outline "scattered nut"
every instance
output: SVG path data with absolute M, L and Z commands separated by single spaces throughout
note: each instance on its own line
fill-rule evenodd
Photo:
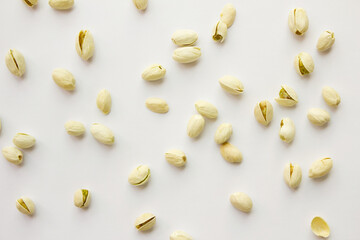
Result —
M 144 10 L 146 9 L 148 4 L 148 0 L 133 0 L 134 5 L 135 5 L 138 10 Z
M 194 138 L 198 137 L 202 132 L 204 128 L 205 124 L 205 120 L 201 115 L 197 114 L 195 115 L 193 115 L 190 119 L 187 126 L 187 133 L 189 137 Z
M 308 118 L 311 123 L 318 126 L 322 126 L 326 124 L 330 121 L 330 114 L 325 110 L 318 108 L 312 108 L 308 110 L 307 116 Z
M 195 103 L 195 107 L 196 109 L 201 115 L 210 119 L 213 119 L 217 118 L 218 115 L 218 111 L 216 107 L 212 104 L 208 102 L 203 100 L 200 100 Z
M 99 123 L 93 123 L 90 129 L 90 131 L 94 138 L 101 143 L 108 145 L 112 145 L 113 144 L 115 139 L 112 131 L 107 127 L 106 126 Z
M 284 106 L 289 107 L 296 105 L 298 102 L 298 98 L 296 92 L 290 87 L 286 85 L 281 85 L 281 89 L 279 93 L 279 97 L 275 98 L 276 102 L 280 105 Z
M 190 46 L 188 47 L 183 47 L 175 49 L 172 56 L 174 60 L 180 63 L 190 63 L 195 61 L 199 59 L 201 55 L 201 49 L 198 47 L 194 47 Z
M 22 197 L 16 200 L 16 206 L 19 211 L 24 214 L 32 216 L 35 212 L 35 206 L 33 202 L 30 198 L 26 197 Z
M 295 126 L 293 121 L 289 118 L 284 118 L 281 120 L 279 134 L 281 140 L 287 143 L 288 143 L 292 142 L 295 136 Z
M 169 111 L 169 107 L 166 101 L 160 98 L 148 98 L 145 103 L 147 108 L 151 111 L 157 113 L 167 113 Z
M 26 67 L 24 56 L 18 51 L 14 49 L 10 49 L 6 56 L 5 57 L 5 62 L 7 67 L 11 73 L 19 77 L 20 77 L 25 73 Z
M 325 238 L 329 237 L 330 233 L 330 229 L 326 221 L 320 217 L 316 216 L 318 217 L 314 217 L 311 223 L 311 228 L 313 233 L 317 236 Z
M 221 15 L 220 13 L 220 18 L 221 22 L 225 23 L 227 26 L 227 28 L 230 28 L 232 25 L 235 19 L 236 15 L 236 11 L 235 7 L 232 4 L 228 3 L 230 4 L 226 4 L 222 10 Z
M 335 41 L 335 39 L 334 32 L 327 30 L 329 31 L 324 31 L 320 36 L 317 43 L 317 49 L 322 52 L 325 51 L 326 51 L 331 48 Z
M 18 147 L 22 149 L 30 148 L 34 146 L 36 142 L 36 139 L 32 136 L 25 133 L 17 133 L 13 138 L 13 143 Z
M 134 169 L 129 175 L 128 178 L 128 182 L 133 185 L 138 186 L 142 185 L 148 182 L 149 179 L 151 175 L 149 167 L 145 165 L 140 165 Z
M 153 64 L 145 69 L 142 74 L 142 78 L 147 81 L 154 81 L 162 79 L 165 75 L 166 73 L 166 69 L 159 64 Z
M 303 76 L 312 73 L 314 70 L 314 62 L 312 58 L 308 53 L 302 52 L 295 57 L 294 63 L 297 73 L 301 76 Z
M 185 232 L 181 231 L 174 231 L 170 236 L 170 240 L 191 240 L 193 239 L 190 235 Z
M 224 22 L 220 21 L 218 21 L 214 27 L 213 30 L 213 39 L 214 41 L 222 43 L 225 39 L 227 34 L 227 26 Z
M 17 165 L 21 164 L 23 160 L 23 156 L 22 152 L 18 149 L 14 147 L 5 147 L 2 149 L 2 153 L 5 159 L 12 163 Z
M 330 158 L 324 158 L 314 161 L 311 165 L 311 166 L 309 170 L 309 177 L 312 178 L 319 178 L 324 176 L 328 174 L 332 168 L 333 166 L 333 160 Z
M 91 194 L 90 194 L 89 190 L 85 189 L 79 189 L 75 192 L 74 197 L 74 204 L 76 207 L 83 208 L 87 208 L 89 206 L 91 198 Z
M 323 87 L 322 92 L 322 96 L 326 103 L 330 106 L 338 106 L 340 104 L 341 100 L 340 96 L 339 95 L 336 90 L 330 87 L 326 86 L 327 87 Z
M 74 0 L 49 0 L 49 5 L 53 8 L 57 10 L 67 10 L 73 7 L 74 3 Z
M 228 141 L 230 138 L 233 132 L 232 125 L 229 123 L 223 123 L 217 128 L 214 139 L 217 144 L 222 144 Z
M 238 95 L 244 91 L 244 87 L 241 81 L 235 77 L 234 76 L 226 75 L 219 79 L 219 81 L 220 85 L 223 89 L 231 94 L 236 95 Z
M 291 31 L 297 35 L 303 35 L 308 29 L 309 22 L 306 11 L 302 8 L 296 8 L 292 10 L 291 10 L 289 14 L 288 21 L 289 27 Z
M 173 33 L 172 38 L 171 38 L 174 43 L 175 44 L 182 47 L 183 46 L 189 46 L 195 44 L 198 39 L 198 34 L 194 31 L 193 30 L 181 29 L 182 30 L 177 30 L 177 31 Z
M 242 162 L 243 157 L 241 152 L 233 145 L 227 142 L 220 146 L 220 152 L 223 158 L 227 161 L 231 163 L 238 163 Z
M 84 134 L 85 133 L 85 129 L 84 125 L 80 122 L 76 121 L 67 121 L 65 124 L 65 128 L 68 134 L 74 136 L 80 136 Z
M 109 91 L 105 89 L 103 89 L 98 93 L 96 101 L 98 109 L 99 109 L 105 114 L 109 114 L 110 110 L 111 112 L 112 101 L 111 96 Z
M 294 189 L 298 187 L 300 185 L 302 178 L 302 171 L 299 165 L 297 164 L 287 163 L 284 169 L 283 175 L 285 181 L 288 186 Z
M 237 209 L 243 212 L 247 213 L 251 211 L 253 204 L 253 203 L 250 197 L 246 194 L 242 192 L 236 192 L 232 194 L 231 193 L 230 200 L 231 204 Z
M 36 4 L 37 6 L 38 0 L 23 0 L 25 4 L 26 4 L 30 7 L 34 7 Z
M 273 108 L 270 102 L 266 100 L 265 100 L 256 104 L 256 105 L 254 109 L 254 114 L 257 121 L 262 124 L 266 126 L 270 123 L 273 117 Z
M 141 231 L 145 231 L 150 229 L 155 225 L 156 221 L 156 217 L 151 213 L 146 213 L 144 214 L 143 214 L 136 219 L 135 224 L 134 224 L 137 230 Z
M 77 36 L 76 38 L 76 42 L 75 47 L 78 54 L 83 60 L 87 60 L 89 59 L 93 56 L 95 44 L 94 46 L 94 40 L 92 34 L 87 30 L 81 30 Z
M 65 69 L 59 68 L 53 70 L 52 77 L 55 83 L 62 88 L 66 90 L 71 91 L 75 89 L 75 86 L 76 82 L 74 77 L 72 74 L 72 73 Z
M 170 150 L 165 153 L 165 159 L 171 164 L 177 167 L 181 167 L 185 165 L 187 160 L 185 153 L 180 150 L 174 149 Z

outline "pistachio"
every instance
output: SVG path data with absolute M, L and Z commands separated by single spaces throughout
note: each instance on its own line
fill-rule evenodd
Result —
M 189 46 L 195 44 L 195 43 L 198 39 L 198 35 L 195 31 L 186 29 L 182 29 L 180 30 L 176 30 L 178 31 L 174 32 L 171 38 L 174 43 L 175 44 L 179 46 Z
M 29 6 L 30 7 L 34 7 L 36 4 L 37 6 L 38 0 L 23 0 L 25 4 Z
M 13 143 L 18 147 L 24 149 L 33 147 L 35 145 L 36 139 L 32 136 L 25 133 L 17 133 L 13 138 Z
M 68 134 L 74 136 L 78 136 L 83 135 L 85 131 L 85 127 L 84 126 L 81 122 L 75 121 L 67 121 L 65 124 L 65 128 Z
M 326 51 L 331 48 L 335 41 L 335 39 L 334 32 L 328 30 L 321 33 L 321 34 L 318 40 L 317 45 L 317 49 L 320 51 Z
M 148 182 L 149 179 L 151 175 L 149 167 L 145 165 L 139 165 L 129 174 L 128 178 L 128 182 L 133 185 L 138 186 L 142 185 Z
M 155 64 L 151 65 L 144 70 L 142 74 L 142 78 L 147 81 L 154 81 L 162 79 L 165 75 L 166 73 L 166 69 L 159 64 Z
M 72 73 L 65 69 L 59 68 L 53 70 L 52 77 L 55 83 L 62 88 L 66 90 L 71 91 L 75 89 L 76 82 L 74 77 L 72 74 Z
M 313 233 L 317 236 L 325 238 L 329 237 L 330 233 L 330 229 L 326 221 L 320 217 L 316 216 L 318 217 L 314 217 L 311 223 L 311 228 Z
M 98 93 L 97 97 L 96 102 L 98 109 L 99 109 L 105 114 L 109 114 L 110 110 L 111 112 L 112 101 L 111 96 L 109 91 L 105 89 L 103 89 Z
M 137 230 L 141 231 L 145 231 L 150 229 L 155 225 L 156 221 L 156 217 L 151 213 L 144 213 L 136 219 L 135 224 L 134 224 Z
M 93 56 L 95 44 L 94 46 L 94 40 L 92 34 L 87 30 L 81 30 L 77 36 L 76 38 L 76 42 L 75 47 L 78 54 L 83 60 L 87 60 L 89 59 Z
M 217 118 L 218 115 L 218 111 L 216 107 L 212 104 L 208 102 L 203 100 L 200 100 L 195 103 L 195 107 L 196 109 L 201 115 L 210 119 L 213 119 Z
M 133 0 L 134 5 L 135 5 L 138 10 L 144 10 L 146 9 L 148 4 L 148 0 Z
M 2 153 L 5 159 L 12 163 L 17 165 L 21 164 L 23 160 L 23 156 L 22 152 L 18 149 L 14 147 L 5 147 L 2 149 Z
M 172 56 L 174 60 L 180 63 L 190 63 L 195 61 L 199 59 L 201 55 L 201 50 L 199 47 L 195 47 L 189 46 L 191 47 L 183 47 L 175 49 Z
M 232 125 L 229 123 L 223 123 L 217 128 L 214 139 L 217 144 L 222 144 L 228 141 L 230 138 L 233 132 Z
M 220 21 L 217 22 L 213 29 L 213 35 L 212 37 L 214 41 L 222 43 L 225 39 L 227 34 L 227 27 L 226 23 L 225 23 L 220 20 Z
M 33 215 L 35 212 L 35 206 L 33 202 L 30 198 L 26 197 L 22 197 L 16 200 L 16 206 L 19 211 L 24 214 L 29 215 Z
M 147 108 L 151 111 L 157 113 L 167 113 L 169 111 L 169 107 L 166 101 L 160 98 L 148 98 L 145 103 Z
M 226 75 L 219 79 L 220 86 L 229 93 L 234 95 L 238 95 L 244 91 L 244 87 L 241 81 L 235 77 L 234 76 Z
M 190 235 L 183 231 L 181 231 L 177 230 L 179 231 L 174 231 L 170 236 L 170 240 L 191 240 L 193 239 Z
M 306 11 L 302 8 L 296 8 L 292 10 L 291 10 L 289 14 L 288 20 L 288 24 L 291 31 L 297 35 L 303 35 L 308 29 L 309 22 Z
M 330 121 L 330 114 L 325 110 L 318 108 L 312 108 L 308 110 L 307 116 L 308 118 L 311 123 L 318 126 L 322 126 L 326 124 Z
M 66 10 L 72 8 L 74 4 L 74 0 L 49 0 L 49 5 L 53 8 L 57 10 Z
M 300 185 L 302 178 L 302 171 L 299 165 L 297 164 L 287 163 L 284 169 L 283 175 L 285 181 L 288 186 L 294 189 L 298 187 Z
M 275 98 L 276 102 L 280 105 L 284 106 L 289 107 L 296 105 L 298 102 L 298 98 L 296 92 L 290 87 L 286 85 L 281 85 L 281 89 L 279 93 L 279 97 Z
M 295 136 L 295 126 L 293 121 L 289 118 L 284 118 L 281 120 L 279 134 L 281 140 L 287 143 L 288 143 L 292 142 Z
M 230 4 L 226 4 L 222 10 L 222 11 L 220 15 L 220 20 L 226 24 L 228 29 L 229 28 L 232 26 L 232 25 L 235 19 L 236 15 L 236 10 L 234 6 L 233 5 L 229 3 Z
M 312 178 L 319 178 L 324 176 L 328 174 L 332 168 L 333 166 L 333 160 L 330 158 L 324 158 L 314 161 L 311 165 L 311 166 L 309 170 L 309 177 Z
M 11 73 L 19 77 L 20 77 L 25 73 L 26 67 L 24 56 L 18 51 L 14 49 L 10 49 L 8 53 L 6 54 L 5 58 L 5 62 L 7 67 Z
M 187 160 L 185 153 L 183 151 L 175 149 L 174 149 L 167 151 L 165 154 L 165 159 L 171 164 L 177 167 L 181 167 L 185 165 Z
M 295 57 L 294 63 L 295 67 L 295 68 L 298 74 L 302 76 L 312 73 L 314 70 L 314 62 L 312 58 L 308 53 L 302 52 Z
M 251 211 L 253 204 L 253 203 L 250 197 L 246 194 L 242 192 L 236 192 L 232 194 L 231 193 L 230 200 L 231 204 L 237 209 L 243 212 L 247 213 Z
M 113 144 L 115 139 L 112 131 L 107 127 L 106 126 L 99 123 L 93 123 L 90 129 L 90 131 L 94 138 L 101 143 L 108 145 L 112 145 Z
M 90 194 L 89 190 L 85 189 L 79 189 L 75 192 L 74 197 L 74 204 L 76 207 L 83 208 L 87 208 L 89 206 L 91 198 L 91 194 Z
M 238 163 L 242 162 L 243 157 L 241 152 L 233 145 L 227 142 L 220 146 L 220 152 L 223 158 L 227 161 L 231 163 Z
M 258 103 L 257 103 L 254 109 L 254 114 L 257 121 L 262 124 L 266 126 L 267 125 L 270 123 L 273 117 L 273 108 L 270 102 L 266 100 L 264 100 Z
M 341 99 L 339 95 L 336 90 L 330 87 L 326 86 L 322 88 L 322 96 L 326 103 L 330 106 L 336 106 L 340 104 L 341 100 Z
M 187 126 L 187 133 L 189 137 L 194 138 L 198 137 L 202 132 L 204 128 L 205 124 L 205 120 L 201 115 L 197 114 L 195 115 L 193 115 L 190 119 Z

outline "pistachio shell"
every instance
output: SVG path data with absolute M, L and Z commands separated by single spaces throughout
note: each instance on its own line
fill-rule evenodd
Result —
M 175 49 L 172 56 L 174 60 L 180 63 L 190 63 L 195 61 L 199 59 L 201 55 L 201 49 L 198 47 L 194 47 L 190 46 L 188 47 L 182 47 Z
M 284 106 L 289 107 L 296 105 L 298 102 L 298 98 L 296 93 L 295 90 L 290 87 L 286 85 L 281 85 L 281 89 L 279 93 L 279 97 L 275 98 L 276 102 L 280 105 Z
M 30 7 L 34 7 L 36 4 L 37 6 L 38 0 L 23 0 L 25 4 L 29 6 Z
M 242 162 L 243 157 L 241 152 L 233 145 L 227 142 L 220 146 L 220 152 L 223 158 L 227 161 L 231 163 L 238 163 Z
M 35 206 L 33 202 L 30 198 L 26 197 L 22 197 L 16 200 L 16 206 L 19 211 L 24 214 L 29 215 L 33 215 L 35 212 Z
M 76 121 L 67 121 L 65 124 L 65 128 L 68 134 L 74 136 L 78 136 L 83 135 L 85 131 L 85 127 L 84 127 L 83 123 Z
M 266 126 L 270 123 L 273 117 L 273 108 L 270 102 L 266 100 L 265 100 L 256 104 L 254 110 L 254 115 L 257 121 L 262 124 Z
M 159 64 L 154 64 L 152 65 L 151 65 L 144 70 L 142 74 L 142 78 L 147 81 L 154 81 L 162 79 L 165 75 L 166 74 L 166 70 L 164 67 Z
M 330 114 L 325 110 L 318 108 L 312 108 L 308 110 L 307 116 L 308 118 L 311 123 L 318 126 L 322 126 L 326 124 L 330 121 Z
M 180 150 L 174 149 L 170 150 L 165 153 L 165 159 L 171 164 L 177 167 L 181 167 L 185 165 L 187 161 L 187 159 L 185 153 Z
M 103 89 L 98 93 L 97 97 L 96 102 L 98 109 L 102 111 L 105 114 L 109 114 L 111 110 L 112 102 L 111 96 L 109 91 L 105 89 Z
M 18 133 L 14 136 L 13 141 L 13 143 L 18 147 L 23 149 L 30 148 L 34 146 L 36 142 L 36 139 L 32 136 L 25 133 Z
M 241 81 L 235 77 L 234 76 L 226 75 L 219 79 L 219 81 L 220 85 L 223 89 L 231 94 L 236 95 L 238 95 L 244 91 L 244 87 Z
M 295 58 L 294 62 L 295 68 L 297 72 L 300 76 L 303 76 L 312 73 L 314 70 L 314 62 L 310 54 L 304 52 L 300 52 Z
M 187 133 L 189 137 L 194 138 L 198 137 L 202 132 L 204 128 L 205 124 L 205 120 L 201 115 L 197 114 L 191 117 L 188 123 L 187 129 Z
M 309 177 L 312 178 L 319 178 L 324 176 L 328 174 L 332 168 L 333 166 L 333 160 L 330 158 L 322 158 L 324 159 L 320 159 L 313 162 L 309 170 Z
M 75 89 L 76 82 L 74 77 L 72 74 L 72 73 L 65 69 L 59 68 L 55 69 L 54 69 L 52 73 L 52 77 L 55 83 L 62 88 L 66 90 L 71 91 Z
M 328 30 L 321 33 L 321 34 L 318 40 L 317 45 L 317 49 L 322 52 L 325 51 L 329 50 L 332 46 L 334 44 L 335 40 L 334 32 Z
M 242 192 L 236 192 L 232 194 L 231 193 L 230 200 L 231 204 L 237 209 L 246 213 L 250 212 L 253 206 L 253 203 L 250 197 L 246 194 Z
M 213 37 L 212 37 L 214 41 L 222 43 L 225 39 L 227 35 L 227 26 L 224 22 L 220 21 L 218 21 L 214 27 L 213 30 Z
M 150 229 L 155 225 L 156 221 L 156 216 L 151 213 L 146 213 L 144 214 L 143 214 L 136 219 L 135 224 L 134 224 L 137 230 L 141 231 L 145 231 Z
M 25 74 L 26 66 L 24 56 L 18 51 L 14 49 L 10 49 L 8 53 L 6 54 L 5 58 L 5 62 L 7 67 L 11 73 L 19 77 L 23 76 L 24 72 Z
M 213 119 L 217 118 L 218 115 L 218 111 L 216 107 L 212 104 L 208 102 L 203 100 L 200 100 L 195 103 L 195 107 L 196 109 L 201 115 L 210 119 Z
M 318 217 L 314 217 L 311 223 L 311 228 L 313 233 L 317 236 L 325 238 L 329 237 L 330 233 L 330 229 L 326 221 L 320 217 L 316 216 Z
M 340 104 L 341 100 L 340 96 L 335 89 L 331 88 L 332 87 L 324 86 L 322 90 L 322 96 L 326 103 L 330 106 L 338 106 Z
M 229 123 L 223 123 L 217 128 L 214 139 L 217 144 L 222 144 L 228 141 L 230 138 L 233 132 L 233 129 L 231 124 Z
M 108 145 L 112 145 L 113 144 L 115 139 L 113 133 L 109 128 L 102 124 L 98 123 L 93 123 L 90 129 L 90 131 L 94 138 L 101 143 Z
M 300 185 L 302 178 L 302 171 L 299 165 L 297 164 L 288 163 L 285 167 L 283 173 L 284 179 L 287 185 L 292 188 L 296 188 Z
M 57 10 L 67 10 L 73 7 L 74 3 L 74 0 L 49 0 L 49 5 L 53 8 Z
M 220 20 L 226 24 L 228 29 L 229 28 L 232 26 L 232 25 L 235 19 L 236 15 L 236 10 L 233 4 L 227 3 L 222 10 L 221 14 L 220 15 Z
M 284 118 L 281 120 L 279 134 L 281 140 L 287 143 L 288 143 L 292 142 L 295 136 L 295 126 L 293 121 L 289 118 Z
M 91 197 L 90 191 L 86 189 L 79 189 L 75 192 L 74 197 L 74 205 L 77 207 L 82 208 L 86 208 L 88 207 L 90 203 Z
M 133 0 L 134 5 L 135 5 L 138 10 L 145 10 L 147 8 L 148 4 L 148 0 Z
M 93 56 L 94 52 L 94 46 L 95 48 L 93 36 L 89 30 L 81 30 L 77 36 L 76 37 L 75 47 L 78 54 L 83 60 L 88 60 Z
M 166 101 L 160 98 L 148 98 L 145 103 L 147 108 L 151 111 L 157 113 L 167 113 L 169 111 L 169 107 Z
M 309 22 L 306 11 L 302 8 L 296 8 L 292 10 L 291 10 L 289 14 L 288 21 L 289 27 L 291 31 L 297 35 L 303 35 L 308 29 Z
M 172 38 L 171 38 L 174 43 L 175 44 L 179 46 L 189 46 L 195 44 L 195 43 L 198 39 L 198 35 L 195 31 L 186 29 L 180 29 L 182 30 L 177 30 L 177 31 L 173 33 Z
M 140 165 L 137 167 L 129 174 L 128 179 L 129 183 L 136 186 L 139 186 L 144 184 L 147 183 L 151 175 L 149 167 L 145 165 Z
M 17 165 L 21 164 L 23 160 L 23 156 L 22 152 L 18 149 L 14 147 L 5 147 L 2 149 L 2 153 L 5 159 L 12 163 Z
M 190 235 L 183 231 L 174 231 L 170 236 L 170 240 L 191 240 L 193 239 Z

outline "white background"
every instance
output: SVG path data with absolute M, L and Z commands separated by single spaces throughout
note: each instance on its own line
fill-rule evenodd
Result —
M 0 239 L 89 239 L 142 239 L 153 240 L 168 239 L 172 231 L 180 229 L 190 233 L 196 239 L 261 239 L 292 240 L 317 239 L 310 230 L 310 222 L 314 216 L 322 216 L 331 228 L 331 239 L 359 240 L 360 229 L 359 132 L 359 109 L 358 105 L 360 34 L 357 28 L 360 21 L 358 0 L 316 0 L 293 1 L 283 0 L 233 1 L 238 15 L 223 44 L 216 44 L 211 38 L 211 29 L 218 19 L 221 9 L 229 1 L 185 0 L 149 0 L 148 9 L 143 13 L 138 11 L 130 0 L 114 1 L 77 0 L 72 11 L 60 12 L 49 7 L 46 0 L 39 0 L 39 5 L 32 10 L 21 1 L 1 1 L 0 16 L 0 51 L 2 60 L 9 48 L 18 49 L 25 56 L 27 68 L 24 78 L 18 78 L 9 73 L 3 60 L 0 66 L 0 116 L 3 126 L 0 138 L 0 148 L 12 145 L 12 138 L 18 131 L 36 136 L 37 142 L 33 149 L 24 151 L 24 164 L 18 167 L 2 159 L 0 165 Z M 196 64 L 182 65 L 172 60 L 172 53 L 176 46 L 170 41 L 173 31 L 184 28 L 193 29 L 199 33 L 198 45 L 202 50 L 202 56 Z M 206 120 L 205 130 L 197 140 L 190 139 L 185 132 L 188 119 L 195 113 L 194 102 L 200 99 L 208 100 L 218 107 L 220 117 L 215 121 Z M 244 161 L 237 165 L 223 161 L 213 137 L 217 126 L 224 122 L 232 123 L 234 132 L 230 142 L 243 151 Z M 295 36 L 288 30 L 287 19 L 289 10 L 300 6 L 307 10 L 310 23 L 308 32 L 302 37 Z M 89 29 L 93 34 L 95 42 L 95 53 L 91 62 L 84 62 L 75 51 L 75 37 L 81 29 Z M 311 162 L 323 157 L 331 157 L 335 160 L 333 170 L 325 179 L 315 180 L 306 177 Z M 254 103 L 268 98 L 274 106 L 274 119 L 268 127 L 264 127 L 254 120 L 253 111 Z M 308 79 L 300 77 L 294 70 L 293 57 L 301 51 L 309 52 L 315 60 L 315 70 Z M 58 67 L 69 69 L 76 78 L 76 91 L 70 93 L 58 87 L 51 78 L 51 70 Z M 107 147 L 95 141 L 88 130 L 92 122 L 100 122 L 112 129 L 116 139 L 113 147 Z M 298 163 L 303 171 L 303 181 L 296 191 L 290 190 L 283 180 L 283 168 L 288 161 Z M 143 188 L 131 186 L 127 181 L 128 173 L 139 164 L 148 164 L 152 172 L 151 181 Z M 229 95 L 220 88 L 217 80 L 227 73 L 242 79 L 246 91 L 239 97 Z M 299 104 L 293 109 L 280 107 L 274 100 L 282 84 L 288 84 L 298 92 Z M 307 109 L 320 106 L 331 113 L 331 122 L 324 128 L 313 127 L 306 118 Z M 238 211 L 229 203 L 229 195 L 236 191 L 246 192 L 253 200 L 253 210 L 249 215 Z M 157 83 L 147 83 L 141 77 L 142 70 L 152 63 L 160 63 L 168 70 L 165 79 Z M 279 124 L 282 117 L 291 117 L 296 125 L 297 133 L 293 143 L 285 144 L 278 137 Z M 172 148 L 180 148 L 187 154 L 188 163 L 184 169 L 179 169 L 165 162 L 164 152 Z M 146 233 L 138 232 L 133 225 L 136 217 L 145 212 L 153 212 L 158 218 L 153 230 Z M 336 42 L 331 51 L 324 54 L 318 53 L 315 46 L 321 32 L 329 29 L 335 32 Z M 106 116 L 97 109 L 95 101 L 97 93 L 103 88 L 110 89 L 113 101 L 112 112 Z M 79 209 L 73 206 L 73 193 L 80 187 L 91 189 L 93 200 L 88 210 Z M 326 85 L 333 86 L 340 94 L 343 100 L 337 109 L 327 107 L 321 96 L 321 88 Z M 147 97 L 160 97 L 166 99 L 171 110 L 165 115 L 152 113 L 143 105 Z M 36 215 L 30 218 L 18 212 L 14 201 L 23 194 L 32 198 L 36 205 Z M 88 129 L 83 138 L 70 137 L 64 129 L 64 123 L 69 120 L 82 121 Z

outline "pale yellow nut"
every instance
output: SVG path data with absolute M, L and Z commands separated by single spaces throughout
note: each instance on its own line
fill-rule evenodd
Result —
M 146 231 L 150 229 L 155 225 L 156 221 L 156 216 L 151 213 L 144 213 L 136 219 L 135 224 L 134 224 L 136 229 L 140 231 Z
M 91 195 L 89 190 L 85 189 L 79 189 L 75 192 L 74 197 L 74 204 L 76 207 L 83 208 L 87 208 L 89 206 L 91 199 Z
M 195 107 L 196 109 L 201 115 L 210 119 L 213 119 L 217 118 L 218 115 L 218 111 L 216 107 L 212 104 L 208 102 L 203 100 L 200 100 L 195 103 Z
M 113 132 L 107 127 L 105 125 L 98 123 L 93 123 L 90 129 L 90 131 L 94 138 L 101 143 L 108 145 L 112 145 L 113 144 L 115 140 Z
M 149 179 L 151 175 L 150 168 L 146 165 L 140 165 L 138 166 L 132 170 L 128 177 L 128 182 L 133 185 L 138 186 L 142 185 L 148 182 Z
M 270 102 L 266 100 L 265 100 L 256 104 L 254 110 L 254 115 L 257 121 L 263 125 L 267 126 L 271 121 L 273 117 L 273 108 Z
M 35 207 L 34 203 L 30 198 L 26 197 L 22 197 L 16 200 L 16 206 L 19 211 L 24 214 L 29 215 L 33 215 L 35 212 Z
M 133 0 L 133 2 L 135 6 L 138 10 L 145 10 L 147 8 L 148 4 L 148 0 Z
M 29 6 L 30 7 L 34 7 L 36 4 L 37 6 L 38 0 L 23 0 L 25 4 Z
M 155 64 L 151 65 L 144 70 L 142 74 L 142 78 L 147 81 L 156 81 L 161 79 L 164 78 L 164 77 L 166 73 L 166 69 L 162 66 L 159 64 Z
M 222 88 L 227 92 L 234 95 L 238 95 L 242 93 L 244 91 L 244 87 L 241 81 L 235 77 L 234 76 L 226 75 L 219 79 L 219 83 Z
M 279 105 L 287 107 L 291 107 L 297 104 L 298 102 L 298 98 L 296 93 L 295 90 L 290 87 L 286 85 L 281 85 L 281 88 L 279 92 L 279 97 L 275 98 L 275 100 Z
M 198 137 L 202 132 L 204 128 L 205 124 L 205 120 L 201 115 L 197 114 L 195 115 L 193 115 L 190 119 L 187 126 L 187 133 L 189 137 L 194 138 Z
M 10 162 L 17 165 L 21 164 L 23 160 L 23 156 L 22 152 L 18 149 L 14 147 L 8 146 L 10 147 L 5 147 L 2 149 L 2 153 L 5 159 Z
M 333 45 L 335 41 L 335 39 L 334 32 L 328 30 L 321 33 L 321 34 L 318 40 L 317 45 L 317 49 L 322 52 L 325 51 L 329 50 Z
M 195 31 L 186 29 L 180 29 L 173 33 L 171 39 L 173 42 L 175 44 L 182 47 L 183 46 L 189 46 L 195 44 L 198 39 L 198 35 Z
M 318 126 L 322 126 L 326 124 L 330 121 L 331 118 L 329 113 L 325 110 L 318 108 L 312 108 L 308 110 L 307 117 L 311 123 Z
M 183 151 L 175 149 L 174 149 L 167 151 L 165 154 L 165 159 L 171 164 L 177 167 L 181 167 L 185 165 L 187 161 L 187 159 L 185 154 Z
M 335 89 L 331 88 L 332 87 L 324 86 L 322 90 L 322 96 L 325 102 L 330 106 L 338 106 L 340 104 L 341 100 L 340 96 Z
M 236 15 L 236 10 L 233 4 L 227 3 L 223 8 L 220 15 L 220 20 L 226 24 L 228 29 L 229 28 L 232 26 L 232 25 L 235 19 Z
M 94 52 L 94 48 L 95 48 L 93 36 L 89 30 L 81 30 L 77 36 L 76 37 L 75 47 L 78 54 L 83 60 L 87 60 L 91 58 L 93 56 Z
M 238 163 L 242 162 L 243 158 L 242 154 L 238 148 L 231 144 L 227 142 L 220 146 L 220 152 L 223 158 L 227 161 L 231 163 Z
M 308 30 L 309 22 L 306 11 L 302 8 L 295 8 L 290 11 L 288 18 L 288 24 L 291 31 L 297 35 L 302 35 Z
M 326 221 L 320 217 L 316 216 L 318 217 L 314 217 L 311 223 L 311 227 L 312 231 L 315 235 L 320 237 L 325 238 L 329 237 L 330 233 L 330 229 Z
M 102 111 L 105 114 L 109 114 L 111 110 L 112 102 L 111 96 L 109 91 L 105 89 L 103 89 L 98 93 L 97 97 L 96 102 L 98 109 Z
M 25 74 L 26 66 L 24 56 L 18 51 L 14 49 L 10 49 L 6 55 L 5 58 L 5 62 L 7 67 L 11 73 L 19 77 L 23 76 L 24 72 Z
M 174 60 L 180 63 L 191 63 L 196 61 L 200 58 L 201 54 L 201 50 L 199 47 L 195 47 L 189 46 L 191 47 L 182 47 L 175 49 L 172 56 Z
M 177 230 L 178 231 L 174 231 L 170 236 L 170 240 L 191 240 L 193 239 L 190 235 L 183 231 Z
M 283 176 L 285 181 L 288 186 L 294 189 L 298 187 L 300 185 L 302 178 L 302 171 L 299 165 L 297 164 L 288 163 L 285 167 L 283 172 Z
M 169 107 L 166 101 L 160 98 L 148 98 L 145 103 L 146 107 L 151 111 L 157 113 L 167 113 L 169 111 Z
M 222 144 L 228 141 L 230 138 L 233 132 L 233 129 L 231 124 L 229 123 L 223 123 L 217 128 L 214 139 L 217 144 Z
M 305 52 L 301 52 L 295 57 L 294 61 L 294 65 L 297 72 L 300 76 L 308 75 L 314 71 L 314 62 L 310 54 L 309 54 Z
M 57 10 L 67 10 L 73 7 L 74 3 L 74 0 L 49 0 L 49 5 L 53 8 Z
M 65 128 L 68 134 L 74 136 L 80 136 L 84 134 L 85 132 L 85 128 L 83 124 L 83 123 L 76 121 L 67 121 L 65 124 Z
M 52 73 L 52 77 L 55 83 L 60 87 L 66 90 L 70 91 L 74 90 L 76 85 L 76 81 L 72 73 L 65 69 L 59 68 L 55 69 L 54 69 Z
M 227 35 L 227 27 L 226 23 L 222 22 L 223 21 L 218 21 L 214 27 L 212 33 L 212 37 L 214 41 L 222 43 L 225 39 Z
M 312 178 L 319 178 L 324 176 L 328 174 L 331 170 L 333 166 L 333 160 L 330 158 L 325 158 L 314 161 L 311 165 L 309 171 L 309 177 Z
M 13 143 L 18 147 L 23 149 L 30 148 L 34 146 L 36 142 L 36 139 L 32 136 L 28 134 L 24 133 L 17 133 L 13 138 Z
M 241 211 L 246 213 L 250 212 L 253 206 L 253 203 L 250 197 L 246 194 L 242 192 L 236 192 L 232 194 L 231 193 L 230 200 L 231 204 L 237 209 Z
M 292 142 L 295 136 L 295 131 L 296 133 L 294 122 L 289 118 L 284 118 L 281 120 L 279 134 L 281 140 L 287 143 L 288 143 Z

